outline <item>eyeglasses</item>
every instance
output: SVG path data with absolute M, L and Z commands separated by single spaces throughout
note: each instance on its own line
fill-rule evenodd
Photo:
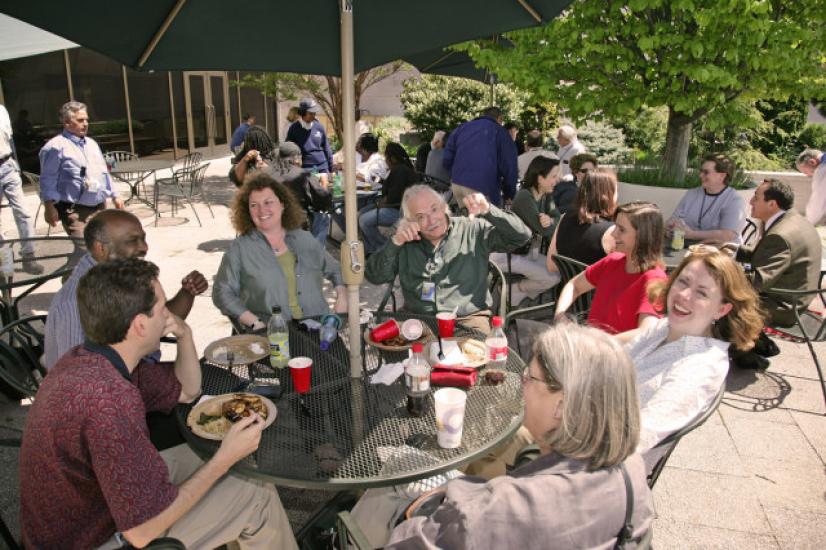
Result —
M 585 168 L 580 168 L 582 169 L 577 170 L 577 173 L 587 174 L 589 173 L 589 169 Z
M 526 367 L 522 374 L 522 381 L 523 385 L 528 383 L 531 380 L 545 384 L 547 384 L 546 380 L 542 378 L 534 377 L 530 372 L 530 368 Z
M 718 172 L 714 171 L 714 170 L 703 169 L 705 168 L 701 169 L 700 168 L 699 173 L 702 175 L 710 175 Z
M 530 367 L 528 366 L 523 371 L 521 379 L 523 386 L 530 381 L 540 382 L 546 386 L 551 392 L 561 391 L 561 386 L 557 383 L 551 382 L 544 378 L 540 378 L 533 376 L 530 372 Z

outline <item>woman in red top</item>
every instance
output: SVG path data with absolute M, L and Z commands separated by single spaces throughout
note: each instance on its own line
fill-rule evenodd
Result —
M 557 303 L 556 316 L 562 316 L 578 296 L 596 288 L 588 318 L 589 324 L 611 333 L 619 333 L 640 327 L 645 327 L 656 320 L 657 314 L 648 299 L 647 286 L 651 281 L 667 279 L 662 267 L 662 251 L 664 235 L 664 222 L 660 211 L 656 205 L 646 202 L 632 202 L 618 207 L 616 211 L 616 224 L 613 235 L 616 243 L 616 251 L 590 266 L 570 281 L 562 291 Z

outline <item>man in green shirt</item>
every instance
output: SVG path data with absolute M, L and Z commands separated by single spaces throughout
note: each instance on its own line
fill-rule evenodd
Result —
M 519 248 L 531 238 L 531 232 L 517 216 L 489 204 L 484 195 L 477 192 L 464 198 L 464 206 L 468 209 L 469 217 L 450 217 L 448 207 L 442 196 L 427 185 L 416 185 L 407 189 L 402 200 L 402 217 L 394 235 L 384 248 L 369 258 L 366 264 L 366 277 L 373 284 L 392 283 L 398 275 L 404 298 L 404 309 L 413 313 L 434 315 L 440 312 L 450 312 L 456 308 L 460 323 L 487 332 L 489 328 L 490 309 L 492 301 L 487 284 L 489 253 L 494 252 L 506 252 Z

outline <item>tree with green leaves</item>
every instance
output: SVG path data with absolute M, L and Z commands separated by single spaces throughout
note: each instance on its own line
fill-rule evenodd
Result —
M 312 97 L 319 105 L 332 124 L 336 135 L 343 136 L 341 78 L 332 76 L 318 76 L 289 73 L 246 74 L 241 80 L 240 85 L 257 89 L 268 95 L 282 99 L 293 100 L 308 96 Z M 374 85 L 398 72 L 405 66 L 404 62 L 398 61 L 357 73 L 354 84 L 356 109 L 359 109 L 360 100 L 364 92 Z
M 434 75 L 423 75 L 419 78 L 410 78 L 405 80 L 400 98 L 405 116 L 418 131 L 429 138 L 436 130 L 452 130 L 464 122 L 477 117 L 482 110 L 490 105 L 490 85 L 468 79 Z M 557 123 L 557 110 L 554 104 L 547 102 L 533 102 L 529 93 L 508 85 L 497 84 L 495 88 L 495 103 L 502 111 L 506 120 L 516 122 L 525 131 L 535 128 L 546 132 Z
M 747 125 L 740 100 L 750 102 L 760 99 L 787 100 L 792 94 L 805 99 L 821 94 L 826 80 L 824 64 L 826 38 L 822 24 L 826 0 L 576 0 L 562 16 L 542 27 L 507 34 L 514 47 L 502 48 L 484 41 L 462 45 L 479 64 L 495 72 L 502 81 L 511 82 L 543 98 L 557 102 L 573 118 L 599 117 L 624 118 L 646 107 L 667 107 L 668 119 L 662 169 L 666 175 L 680 181 L 685 175 L 692 125 L 702 120 L 712 120 L 718 125 Z

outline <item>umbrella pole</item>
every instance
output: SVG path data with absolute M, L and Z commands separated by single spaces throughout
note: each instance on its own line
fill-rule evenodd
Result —
M 346 242 L 342 244 L 342 269 L 348 274 L 346 278 L 348 295 L 348 317 L 350 341 L 350 359 L 351 377 L 359 377 L 362 373 L 360 311 L 359 287 L 364 273 L 364 258 L 362 244 L 358 240 L 357 201 L 355 174 L 355 126 L 354 65 L 353 4 L 352 0 L 340 0 L 340 22 L 343 133 L 342 144 L 344 152 L 344 202 L 346 226 L 345 238 Z

